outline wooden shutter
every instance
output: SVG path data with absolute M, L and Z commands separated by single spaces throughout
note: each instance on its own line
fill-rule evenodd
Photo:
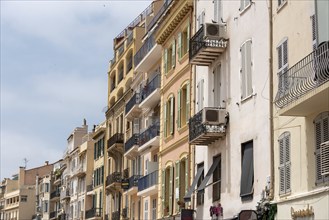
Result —
M 181 31 L 178 35 L 178 49 L 177 47 L 178 53 L 178 59 L 181 59 L 182 55 L 182 34 Z
M 172 45 L 172 68 L 174 68 L 176 63 L 176 42 L 177 41 L 173 40 Z
M 164 67 L 163 65 L 164 71 L 165 75 L 168 71 L 168 62 L 167 64 L 168 60 L 168 52 L 167 48 L 165 49 L 164 50 L 163 63 Z
M 186 122 L 187 124 L 190 116 L 190 82 L 188 81 L 186 85 Z
M 291 190 L 291 172 L 290 151 L 290 133 L 288 132 L 284 132 L 279 138 L 279 159 L 280 163 L 279 168 L 279 176 L 280 180 L 279 189 L 279 194 L 285 194 L 290 192 Z
M 173 134 L 174 130 L 174 97 L 171 97 L 170 100 L 170 121 L 169 119 L 170 127 L 170 134 Z
M 167 137 L 167 119 L 168 121 L 167 116 L 167 103 L 164 103 L 163 112 L 164 112 L 163 117 L 164 115 L 164 121 L 163 119 L 164 127 L 163 125 L 164 131 L 164 137 Z
M 177 120 L 177 127 L 180 128 L 181 126 L 181 106 L 182 108 L 181 101 L 181 94 L 183 94 L 181 89 L 178 90 L 178 94 L 177 98 L 178 98 L 177 102 L 178 108 L 177 106 L 178 111 Z
M 165 204 L 165 169 L 163 169 L 162 172 L 161 178 L 162 180 L 161 185 L 162 191 L 161 195 L 162 209 L 161 208 L 162 212 L 162 217 L 163 217 L 165 213 L 164 214 L 165 207 L 166 209 Z
M 188 185 L 189 181 L 189 178 L 188 180 L 189 174 L 189 160 L 188 155 L 185 160 L 185 191 L 184 195 L 185 194 L 187 193 L 189 188 L 189 183 Z
M 246 96 L 246 83 L 245 85 L 246 79 L 246 61 L 245 63 L 246 57 L 246 53 L 245 44 L 243 44 L 240 49 L 241 55 L 241 66 L 240 70 L 241 78 L 241 99 L 244 99 Z M 242 2 L 245 0 L 241 0 Z
M 179 202 L 179 197 L 180 191 L 179 193 L 180 183 L 180 161 L 177 161 L 175 164 L 175 193 L 174 191 L 175 199 L 175 210 L 177 214 L 179 211 L 178 200 Z
M 219 10 L 218 12 L 218 10 L 219 0 L 214 0 L 214 21 L 219 22 L 218 17 Z
M 188 20 L 187 28 L 186 41 L 187 51 L 189 51 L 189 47 L 190 33 L 190 23 Z
M 173 207 L 172 208 L 173 203 L 172 205 L 173 199 L 173 177 L 174 167 L 170 167 L 169 183 L 169 215 L 172 215 L 173 211 L 172 209 Z
M 284 139 L 285 149 L 285 182 L 285 186 L 286 193 L 291 191 L 291 169 L 290 152 L 290 136 L 291 135 L 287 134 Z
M 250 40 L 246 42 L 246 81 L 246 88 L 247 96 L 252 95 L 252 62 L 252 53 L 251 49 L 252 41 Z
M 321 172 L 321 151 L 320 147 L 323 142 L 329 141 L 329 112 L 323 112 L 314 120 L 315 130 L 315 141 L 316 149 L 315 147 L 316 171 L 316 183 L 320 183 L 324 182 L 329 181 L 329 175 L 322 175 Z
M 204 80 L 203 78 L 200 82 L 200 98 L 199 102 L 200 110 L 202 110 L 204 106 Z

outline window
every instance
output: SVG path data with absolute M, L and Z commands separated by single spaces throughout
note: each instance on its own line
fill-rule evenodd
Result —
M 220 200 L 221 186 L 221 160 L 219 160 L 219 162 L 216 167 L 213 173 L 213 202 L 216 201 Z M 214 161 L 218 158 L 220 158 L 220 155 L 216 155 L 218 156 L 213 157 L 213 161 Z
M 164 69 L 164 73 L 166 74 L 172 69 L 175 67 L 176 57 L 176 43 L 174 39 L 173 41 L 169 47 L 169 48 L 164 49 L 163 60 Z
M 145 200 L 144 205 L 144 216 L 145 218 L 143 219 L 149 219 L 148 216 L 148 200 Z
M 204 105 L 204 79 L 202 79 L 198 82 L 197 87 L 197 95 L 198 93 L 197 102 L 198 112 L 202 110 Z
M 49 192 L 49 183 L 45 183 L 45 192 Z
M 94 171 L 94 187 L 98 186 L 99 185 L 103 184 L 104 178 L 104 166 L 100 167 L 95 170 Z
M 278 0 L 278 8 L 279 8 L 284 5 L 284 2 L 285 4 L 287 0 Z
M 291 171 L 290 150 L 290 133 L 288 132 L 284 132 L 279 138 L 279 159 L 280 163 L 279 168 L 279 175 L 280 179 L 279 180 L 280 184 L 279 187 L 279 193 L 280 195 L 289 193 L 291 190 Z
M 189 100 L 190 90 L 189 82 L 186 82 L 178 91 L 178 103 L 177 101 L 178 107 L 178 113 L 177 124 L 179 128 L 180 128 L 187 124 L 189 117 L 190 110 L 189 106 L 190 102 Z
M 94 160 L 96 160 L 100 157 L 104 155 L 104 137 L 100 139 L 94 144 Z
M 251 4 L 251 0 L 240 0 L 240 9 L 238 10 L 243 11 L 244 10 Z
M 152 220 L 156 220 L 157 214 L 157 208 L 156 210 L 157 205 L 157 201 L 158 200 L 154 199 L 152 201 Z
M 166 137 L 173 134 L 174 130 L 174 97 L 175 96 L 171 95 L 168 100 L 164 105 L 164 137 Z
M 162 216 L 167 216 L 171 214 L 172 214 L 172 202 L 174 192 L 173 191 L 173 177 L 174 171 L 173 167 L 170 166 L 168 167 L 162 171 L 162 212 Z
M 214 3 L 214 22 L 215 20 L 218 24 L 221 20 L 221 16 L 222 18 L 221 12 L 221 8 L 222 0 L 215 0 L 213 1 Z
M 288 90 L 288 77 L 285 73 L 288 69 L 288 52 L 287 39 L 286 39 L 277 47 L 278 59 L 278 91 L 280 96 L 284 95 Z
M 324 112 L 320 114 L 315 118 L 314 123 L 315 129 L 314 127 L 315 133 L 315 152 L 316 172 L 316 184 L 320 184 L 325 182 L 329 182 L 329 175 L 322 175 L 321 172 L 321 144 L 325 142 L 329 141 L 329 112 Z
M 44 212 L 48 212 L 48 201 L 44 201 L 43 213 Z
M 20 201 L 23 202 L 27 202 L 27 195 L 21 195 L 21 197 Z
M 253 160 L 253 141 L 251 141 L 242 144 L 241 155 L 242 159 L 241 162 L 241 173 L 240 192 L 240 196 L 243 200 L 252 198 L 253 192 L 254 175 Z
M 204 202 L 204 192 L 200 191 L 197 191 L 197 205 L 202 205 Z M 197 183 L 197 187 L 198 189 L 204 179 L 204 170 L 203 170 L 201 175 Z M 197 169 L 204 167 L 204 163 L 203 162 L 199 164 L 197 164 Z
M 182 32 L 178 34 L 178 58 L 180 59 L 185 55 L 186 55 L 189 49 L 189 45 L 190 31 L 190 24 L 188 23 L 186 27 Z
M 252 57 L 251 48 L 252 42 L 249 38 L 245 43 L 244 42 L 240 48 L 241 56 L 241 67 L 240 71 L 241 77 L 241 98 L 242 100 L 252 95 L 253 90 L 252 87 L 252 60 L 251 55 Z

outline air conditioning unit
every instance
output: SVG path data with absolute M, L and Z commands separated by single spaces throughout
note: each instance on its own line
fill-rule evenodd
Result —
M 321 169 L 321 175 L 329 175 L 329 141 L 323 143 L 321 143 L 320 148 L 320 153 Z
M 214 23 L 205 23 L 205 27 L 204 36 L 205 39 L 222 39 L 226 38 L 226 34 L 225 25 L 218 24 Z
M 227 112 L 223 109 L 209 107 L 205 107 L 203 110 L 202 115 L 202 123 L 205 124 L 214 125 L 225 124 L 226 122 L 226 117 L 225 119 L 226 113 Z

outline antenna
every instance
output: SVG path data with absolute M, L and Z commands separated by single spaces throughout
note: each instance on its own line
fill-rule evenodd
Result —
M 25 166 L 24 166 L 26 170 L 27 164 L 29 161 L 27 158 L 25 158 L 23 159 L 24 163 Z

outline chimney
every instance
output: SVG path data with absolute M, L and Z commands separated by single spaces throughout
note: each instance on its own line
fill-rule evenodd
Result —
M 45 161 L 45 164 L 46 166 L 49 165 L 49 161 Z

